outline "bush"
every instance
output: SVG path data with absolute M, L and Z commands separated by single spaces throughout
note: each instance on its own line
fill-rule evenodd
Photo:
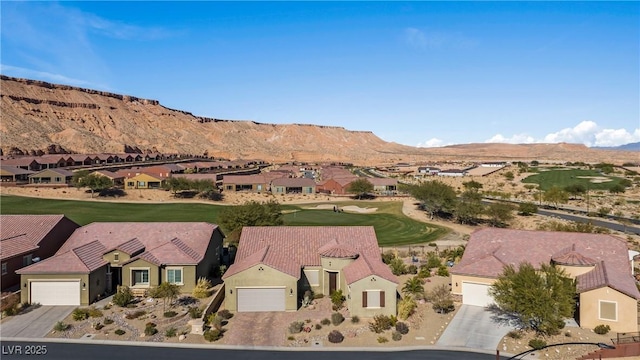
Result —
M 223 322 L 223 321 L 222 317 L 217 314 L 211 314 L 208 319 L 208 320 L 212 327 L 218 330 L 222 330 Z
M 232 318 L 233 316 L 233 312 L 232 314 L 229 310 L 223 309 L 225 310 L 219 310 L 217 314 L 223 319 L 228 320 Z
M 288 336 L 287 340 L 291 341 L 295 340 L 295 337 L 293 336 Z
M 564 333 L 565 337 L 572 337 L 572 333 L 569 331 L 567 331 Z
M 384 253 L 381 255 L 383 263 L 388 264 L 392 263 L 391 262 L 395 257 L 395 256 L 392 252 L 388 251 L 389 252 Z
M 338 326 L 339 325 L 344 321 L 344 317 L 341 313 L 337 312 L 336 312 L 331 315 L 331 321 L 334 326 Z
M 418 273 L 418 269 L 416 265 L 410 264 L 412 265 L 407 266 L 407 273 L 410 274 L 414 274 L 414 275 Z
M 403 322 L 397 322 L 395 327 L 396 331 L 403 335 L 405 335 L 409 332 L 409 328 L 407 324 Z
M 127 319 L 135 319 L 140 317 L 146 314 L 146 311 L 142 310 L 141 310 L 134 311 L 136 312 L 126 314 L 125 317 Z
M 395 330 L 392 334 L 392 340 L 397 341 L 401 340 L 402 338 L 402 334 L 400 332 L 396 331 Z
M 177 314 L 177 312 L 173 311 L 168 311 L 164 312 L 163 316 L 167 318 L 175 317 Z
M 102 311 L 94 307 L 90 307 L 88 310 L 88 313 L 89 317 L 95 318 L 99 317 L 103 317 L 103 315 Z
M 315 329 L 318 330 L 322 329 L 322 325 L 318 323 L 316 324 L 315 325 Z
M 356 324 L 360 322 L 359 316 L 355 315 L 351 317 L 351 322 L 354 324 Z
M 324 318 L 321 322 L 322 325 L 327 325 L 331 324 L 331 320 L 327 319 L 329 318 Z
M 146 336 L 150 336 L 155 335 L 158 331 L 155 323 L 147 323 L 145 327 L 144 333 Z
M 114 333 L 120 336 L 125 334 L 126 332 L 127 331 L 120 329 L 118 329 L 114 331 Z
M 383 331 L 391 329 L 392 325 L 392 322 L 390 317 L 383 315 L 376 315 L 373 320 L 374 321 L 369 324 L 369 329 L 373 332 L 378 333 L 382 333 Z
M 398 317 L 404 320 L 408 319 L 415 311 L 416 307 L 417 309 L 417 304 L 415 300 L 411 297 L 408 296 L 404 298 L 398 303 Z
M 177 329 L 173 327 L 166 329 L 165 334 L 165 336 L 169 338 L 171 337 L 175 337 L 177 334 Z
M 222 331 L 221 331 L 217 329 L 209 329 L 211 330 L 206 330 L 203 335 L 204 335 L 205 340 L 209 341 L 210 342 L 216 341 L 222 338 Z
M 328 341 L 332 343 L 341 343 L 344 339 L 344 337 L 342 333 L 336 330 L 332 330 L 328 335 Z
M 89 315 L 89 310 L 87 309 L 75 308 L 72 314 L 72 316 L 73 320 L 78 321 L 80 321 L 88 319 Z
M 203 310 L 198 307 L 190 307 L 188 311 L 189 314 L 192 319 L 196 319 L 201 317 L 203 313 Z
M 594 329 L 594 332 L 597 334 L 603 335 L 608 333 L 610 330 L 610 326 L 608 325 L 599 324 L 601 325 L 597 325 Z
M 516 330 L 512 330 L 507 333 L 507 336 L 513 339 L 520 339 L 522 338 L 522 334 L 521 332 Z
M 389 266 L 391 270 L 394 275 L 399 276 L 405 274 L 406 274 L 407 271 L 405 263 L 400 259 L 398 258 L 393 258 L 389 264 Z
M 104 324 L 107 325 L 109 325 L 113 323 L 114 321 L 110 318 L 105 318 L 104 320 Z
M 334 310 L 337 310 L 341 308 L 345 300 L 342 290 L 338 290 L 331 293 L 331 299 L 332 303 L 334 306 Z
M 545 340 L 534 338 L 536 339 L 531 339 L 528 344 L 530 347 L 536 350 L 538 350 L 546 346 L 547 344 Z
M 102 330 L 100 329 L 104 328 L 104 325 L 98 322 L 98 323 L 94 325 L 94 329 L 97 330 Z
M 429 267 L 425 265 L 421 265 L 419 269 L 419 271 L 417 275 L 420 278 L 427 278 L 431 277 L 431 271 Z
M 295 321 L 290 324 L 288 329 L 291 334 L 293 334 L 300 333 L 302 330 L 304 326 L 304 322 L 299 321 Z
M 443 265 L 439 267 L 436 274 L 439 276 L 447 277 L 449 276 L 449 272 L 447 267 Z
M 380 336 L 377 338 L 377 342 L 380 343 L 384 343 L 388 342 L 388 339 L 387 338 L 383 336 Z
M 192 292 L 193 297 L 198 298 L 205 298 L 211 295 L 210 289 L 212 285 L 210 281 L 204 277 L 200 277 L 197 282 L 197 283 Z
M 115 304 L 121 307 L 126 307 L 133 299 L 133 295 L 129 287 L 127 286 L 119 286 L 118 285 L 116 294 L 114 294 L 112 301 Z
M 70 327 L 70 325 L 63 322 L 62 321 L 58 321 L 54 326 L 54 330 L 57 331 L 65 331 L 69 329 Z

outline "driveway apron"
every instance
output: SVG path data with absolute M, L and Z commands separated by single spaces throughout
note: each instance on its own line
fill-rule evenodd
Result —
M 76 307 L 74 306 L 41 306 L 25 313 L 6 319 L 0 326 L 0 335 L 3 339 L 15 337 L 26 338 L 43 338 L 52 330 L 55 324 L 68 316 Z
M 488 311 L 483 307 L 468 305 L 462 305 L 462 306 L 445 330 L 436 344 L 442 346 L 450 346 L 489 350 L 493 351 L 496 350 L 502 338 L 510 331 L 514 329 L 513 327 L 497 323 L 492 318 L 492 313 Z

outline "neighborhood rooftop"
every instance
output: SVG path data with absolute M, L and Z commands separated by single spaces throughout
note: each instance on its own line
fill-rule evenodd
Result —
M 0 236 L 1 240 L 0 251 L 0 256 L 2 260 L 37 249 L 40 241 L 63 219 L 64 215 L 31 215 L 27 216 L 21 215 L 0 215 Z

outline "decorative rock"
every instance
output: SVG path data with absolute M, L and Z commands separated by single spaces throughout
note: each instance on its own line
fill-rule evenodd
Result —
M 182 334 L 178 337 L 179 342 L 180 341 L 182 341 L 186 339 L 186 336 Z
M 194 334 L 203 335 L 204 333 L 204 321 L 200 319 L 193 319 L 188 322 L 189 325 L 191 325 L 191 333 Z

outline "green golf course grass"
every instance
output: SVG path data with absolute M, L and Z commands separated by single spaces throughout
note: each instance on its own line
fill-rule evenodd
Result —
M 531 183 L 538 184 L 542 190 L 547 190 L 554 186 L 562 188 L 574 184 L 580 184 L 591 190 L 608 190 L 620 182 L 623 179 L 616 177 L 604 175 L 595 170 L 567 169 L 554 169 L 547 171 L 542 171 L 536 174 L 529 176 L 522 180 L 523 183 Z M 600 183 L 591 182 L 589 178 L 580 178 L 582 177 L 605 177 L 611 180 L 611 181 Z
M 146 204 L 44 199 L 14 196 L 0 196 L 0 208 L 2 214 L 63 214 L 82 226 L 92 222 L 120 222 L 133 221 L 160 222 L 173 221 L 177 222 L 198 221 L 216 223 L 220 212 L 227 206 L 211 204 L 192 203 Z M 341 207 L 351 205 L 362 207 L 375 207 L 378 211 L 368 214 L 335 212 L 331 209 L 327 210 L 309 209 L 319 204 L 283 205 L 285 225 L 294 226 L 374 226 L 380 246 L 397 246 L 431 242 L 446 234 L 449 230 L 443 227 L 416 221 L 402 214 L 402 202 L 380 202 L 352 201 L 353 202 L 330 203 Z

